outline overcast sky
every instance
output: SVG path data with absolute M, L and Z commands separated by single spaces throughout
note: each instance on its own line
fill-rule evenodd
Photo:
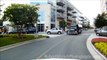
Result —
M 100 0 L 69 0 L 77 9 L 83 13 L 83 15 L 87 17 L 87 19 L 88 17 L 91 23 L 91 25 L 93 25 L 93 21 L 94 19 L 97 15 L 97 14 L 101 13 L 101 7 Z

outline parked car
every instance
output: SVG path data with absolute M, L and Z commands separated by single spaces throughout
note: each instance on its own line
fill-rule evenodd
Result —
M 34 27 L 28 27 L 26 30 L 26 31 L 28 34 L 31 33 L 36 33 L 36 28 Z
M 13 29 L 7 33 L 10 34 L 15 34 L 20 32 L 21 33 L 25 34 L 27 32 L 23 29 L 18 29 L 19 31 L 18 30 L 17 32 L 17 28 L 15 28 Z
M 63 29 L 59 28 L 53 28 L 48 30 L 47 29 L 47 34 L 62 34 L 63 33 Z
M 95 28 L 94 31 L 96 33 L 100 30 L 102 29 L 100 28 Z
M 107 36 L 107 26 L 102 27 L 100 30 L 99 29 L 96 33 L 96 35 L 103 36 Z
M 77 25 L 73 25 L 69 27 L 67 31 L 66 30 L 67 35 L 75 34 L 79 34 L 82 33 L 82 27 L 80 27 Z

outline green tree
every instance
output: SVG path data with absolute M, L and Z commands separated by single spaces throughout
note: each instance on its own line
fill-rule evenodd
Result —
M 7 20 L 8 17 L 8 20 L 14 22 L 15 25 L 22 25 L 20 26 L 28 24 L 33 24 L 37 22 L 38 16 L 39 16 L 37 12 L 38 8 L 35 6 L 28 5 L 24 4 L 13 4 L 10 6 L 8 6 L 4 12 L 3 20 Z
M 37 12 L 38 10 L 38 8 L 36 6 L 24 4 L 11 4 L 11 6 L 8 6 L 4 12 L 3 20 L 9 20 L 10 22 L 14 22 L 15 25 L 20 26 L 21 26 L 22 29 L 24 25 L 25 27 L 27 24 L 31 24 L 32 25 L 33 24 L 34 26 L 35 22 L 36 24 L 38 20 L 38 16 L 39 16 Z M 19 30 L 18 29 L 18 31 L 19 31 Z
M 107 26 L 107 14 L 105 13 L 101 13 L 103 14 L 97 14 L 99 15 L 95 18 L 95 22 L 94 23 L 97 28 L 104 27 L 102 26 Z
M 0 21 L 0 25 L 1 27 L 3 23 L 1 19 Z
M 60 27 L 65 29 L 66 25 L 67 27 L 67 22 L 63 20 L 64 21 L 60 21 L 59 24 Z

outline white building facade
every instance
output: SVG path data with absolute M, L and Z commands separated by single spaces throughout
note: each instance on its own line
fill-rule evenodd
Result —
M 3 15 L 3 11 L 4 11 L 6 7 L 10 6 L 12 3 L 20 4 L 24 4 L 37 5 L 35 6 L 39 7 L 38 14 L 40 15 L 38 19 L 39 19 L 39 20 L 38 24 L 37 22 L 38 30 L 42 32 L 46 30 L 46 29 L 50 29 L 55 27 L 59 27 L 57 28 L 61 27 L 59 26 L 59 22 L 64 20 L 65 21 L 67 22 L 67 26 L 69 26 L 73 24 L 80 24 L 79 21 L 81 19 L 77 18 L 83 14 L 70 3 L 69 4 L 68 0 L 2 0 L 1 3 L 2 4 L 4 5 L 1 7 L 1 11 L 2 10 L 0 17 L 1 16 Z
M 106 12 L 107 14 L 107 0 L 101 0 L 101 10 L 102 12 Z

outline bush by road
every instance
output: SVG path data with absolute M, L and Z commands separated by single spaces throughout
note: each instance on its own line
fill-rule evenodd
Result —
M 21 39 L 19 39 L 17 34 L 7 34 L 5 35 L 0 35 L 0 47 L 12 44 L 25 41 L 36 39 L 43 38 L 47 38 L 47 36 L 37 35 L 21 35 L 24 37 Z

